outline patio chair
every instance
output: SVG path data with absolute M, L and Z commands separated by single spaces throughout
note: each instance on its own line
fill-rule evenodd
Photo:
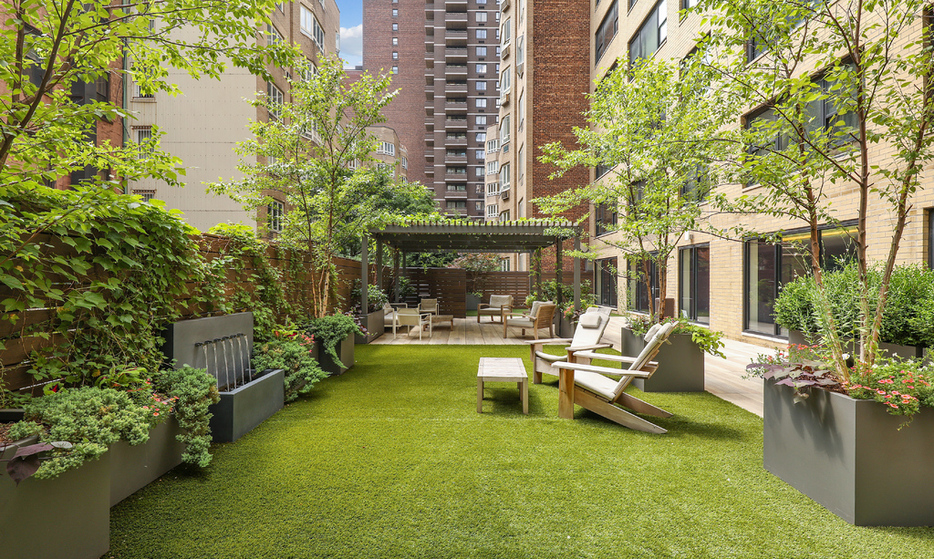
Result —
M 418 308 L 422 313 L 428 313 L 438 315 L 439 311 L 438 299 L 436 298 L 428 299 L 430 298 L 424 298 L 420 300 Z
M 478 307 L 477 316 L 477 322 L 480 323 L 481 316 L 491 316 L 491 322 L 496 322 L 495 317 L 500 317 L 502 322 L 504 315 L 511 312 L 513 301 L 513 295 L 491 295 L 489 304 L 480 303 Z
M 651 339 L 637 357 L 605 355 L 589 350 L 571 353 L 567 362 L 555 362 L 554 366 L 563 371 L 560 378 L 559 415 L 566 418 L 573 418 L 573 405 L 577 404 L 623 426 L 636 430 L 660 434 L 668 431 L 636 415 L 632 412 L 659 417 L 670 417 L 672 414 L 624 392 L 634 378 L 650 378 L 659 364 L 652 361 L 675 327 L 673 322 L 653 328 Z M 574 362 L 577 358 L 600 359 L 630 364 L 628 369 L 618 369 Z M 615 381 L 604 375 L 621 376 L 620 381 Z
M 429 337 L 431 337 L 431 326 L 430 313 L 421 312 L 418 308 L 401 308 L 397 310 L 397 326 L 409 326 L 408 334 L 411 335 L 412 329 L 417 326 L 419 329 L 419 340 L 422 340 L 422 334 L 426 326 L 428 327 Z M 393 328 L 393 336 L 396 337 L 396 325 Z
M 544 302 L 534 301 L 529 313 L 520 315 L 504 315 L 503 328 L 503 332 L 504 338 L 508 337 L 507 331 L 509 327 L 521 328 L 523 337 L 526 329 L 532 329 L 535 339 L 538 339 L 538 329 L 548 328 L 549 332 L 549 336 L 554 338 L 554 329 L 553 322 L 556 305 L 549 301 Z
M 407 303 L 392 303 L 386 302 L 383 307 L 384 313 L 384 328 L 392 328 L 395 333 L 395 327 L 398 326 L 398 321 L 397 308 L 407 308 Z
M 609 321 L 611 309 L 607 307 L 598 307 L 594 306 L 587 309 L 580 317 L 573 338 L 565 338 L 534 340 L 526 342 L 530 344 L 531 360 L 533 364 L 533 384 L 540 384 L 542 380 L 542 373 L 559 377 L 559 371 L 553 364 L 559 361 L 567 361 L 570 354 L 577 351 L 590 350 L 612 347 L 612 344 L 599 344 L 600 340 Z M 544 345 L 566 345 L 566 353 L 557 355 L 544 352 Z M 576 362 L 582 362 L 582 358 L 578 358 Z

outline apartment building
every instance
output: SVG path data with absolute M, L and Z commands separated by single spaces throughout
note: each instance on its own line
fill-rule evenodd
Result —
M 773 305 L 782 284 L 805 272 L 801 251 L 787 242 L 773 244 L 754 238 L 727 239 L 696 232 L 686 235 L 668 264 L 668 297 L 675 298 L 675 311 L 681 316 L 724 333 L 731 338 L 764 345 L 784 344 L 786 333 L 773 321 Z M 680 11 L 695 4 L 692 0 L 591 0 L 590 35 L 592 39 L 589 64 L 593 84 L 616 65 L 628 64 L 638 56 L 682 60 L 690 55 L 701 32 L 701 16 L 694 14 L 684 17 Z M 602 243 L 617 234 L 605 229 L 625 207 L 592 207 L 595 218 L 590 226 L 591 246 L 601 254 L 596 266 L 597 292 L 601 302 L 635 310 L 646 310 L 649 297 L 657 297 L 657 281 L 648 292 L 617 278 L 616 269 L 624 276 L 628 265 L 619 251 Z M 934 168 L 922 171 L 922 184 L 915 198 L 897 260 L 902 263 L 923 262 L 934 267 Z M 858 194 L 854 185 L 841 183 L 826 187 L 838 223 L 821 228 L 822 258 L 827 262 L 852 250 L 846 232 L 855 230 Z M 757 214 L 754 218 L 715 215 L 710 222 L 720 228 L 736 225 L 752 226 L 761 233 L 782 232 L 784 241 L 792 241 L 808 234 L 801 221 Z M 881 209 L 869 217 L 869 259 L 876 261 L 885 259 L 891 237 L 893 215 Z M 766 115 L 767 107 L 750 102 L 736 126 L 744 126 Z M 882 143 L 871 151 L 871 163 L 884 168 L 895 149 Z M 754 193 L 761 187 L 753 184 L 733 184 L 722 188 L 729 198 Z M 919 17 L 903 41 L 919 38 L 923 23 Z M 593 181 L 604 180 L 605 168 L 591 171 Z M 819 75 L 821 68 L 803 67 L 804 75 Z M 750 62 L 764 53 L 754 48 L 747 55 Z
M 368 127 L 367 131 L 372 134 L 378 143 L 377 148 L 373 155 L 376 160 L 375 165 L 389 171 L 396 182 L 404 183 L 408 182 L 408 153 L 406 148 L 401 142 L 396 130 L 384 125 Z
M 393 73 L 393 87 L 400 91 L 386 109 L 387 125 L 396 130 L 410 154 L 408 178 L 432 189 L 443 212 L 471 218 L 482 218 L 485 211 L 485 136 L 487 127 L 498 122 L 499 76 L 499 7 L 495 0 L 364 0 L 363 24 L 364 28 L 363 65 L 370 72 L 388 71 Z
M 140 181 L 130 186 L 130 191 L 147 199 L 156 198 L 164 201 L 168 208 L 179 209 L 190 224 L 203 231 L 218 223 L 229 222 L 254 223 L 254 217 L 268 221 L 271 230 L 275 231 L 285 210 L 284 202 L 274 202 L 268 209 L 268 215 L 254 216 L 228 197 L 207 193 L 205 183 L 240 178 L 237 167 L 240 158 L 234 151 L 237 142 L 250 139 L 249 120 L 268 121 L 267 110 L 254 108 L 248 101 L 263 93 L 280 102 L 290 102 L 288 79 L 302 75 L 308 68 L 269 68 L 273 80 L 268 82 L 244 69 L 229 65 L 220 80 L 194 79 L 182 72 L 170 76 L 183 92 L 175 98 L 161 92 L 148 96 L 132 85 L 127 108 L 138 116 L 130 130 L 130 141 L 140 141 L 151 136 L 154 125 L 165 134 L 160 142 L 163 149 L 181 159 L 187 174 L 180 178 L 186 183 L 182 188 L 169 187 L 154 181 Z M 256 31 L 257 44 L 285 41 L 298 45 L 311 65 L 321 56 L 337 56 L 339 52 L 340 13 L 335 0 L 297 0 L 279 3 L 271 16 L 271 23 Z

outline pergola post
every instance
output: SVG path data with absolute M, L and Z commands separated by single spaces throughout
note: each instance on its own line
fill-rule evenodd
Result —
M 535 266 L 536 270 L 535 287 L 535 292 L 537 296 L 541 296 L 542 290 L 542 266 L 541 262 L 542 258 L 542 249 L 538 248 L 535 253 Z
M 400 255 L 398 250 L 394 250 L 393 255 L 393 267 L 394 289 L 394 297 L 393 299 L 395 303 L 399 303 L 400 289 L 399 275 L 400 271 L 399 266 L 399 259 Z
M 575 235 L 574 242 L 575 257 L 573 257 L 573 269 L 574 291 L 574 310 L 578 313 L 581 309 L 581 284 L 580 259 L 577 255 L 581 249 L 580 237 Z
M 366 315 L 368 310 L 368 240 L 368 236 L 364 235 L 361 242 L 361 316 Z
M 556 305 L 560 308 L 563 302 L 563 242 L 561 238 L 558 238 L 556 245 Z
M 376 285 L 382 290 L 384 285 L 383 280 L 383 242 L 381 238 L 377 237 L 376 268 Z

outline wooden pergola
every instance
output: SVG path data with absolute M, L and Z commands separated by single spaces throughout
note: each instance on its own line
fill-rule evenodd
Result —
M 556 276 L 558 283 L 562 283 L 562 242 L 573 238 L 575 251 L 580 251 L 581 228 L 567 221 L 523 220 L 491 222 L 474 221 L 420 222 L 408 224 L 391 224 L 382 229 L 369 230 L 369 237 L 376 239 L 376 280 L 378 285 L 382 285 L 383 258 L 384 247 L 388 246 L 403 255 L 403 264 L 407 253 L 434 251 L 480 253 L 534 252 L 550 246 L 556 246 Z M 362 242 L 361 258 L 362 270 L 361 308 L 367 309 L 367 292 L 369 272 L 369 239 L 366 235 Z M 580 260 L 576 255 L 573 259 L 573 279 L 574 309 L 580 310 Z M 396 278 L 399 274 L 399 258 L 394 258 L 393 273 Z M 556 303 L 561 304 L 561 292 L 559 288 Z M 538 270 L 539 282 L 541 277 L 540 260 Z

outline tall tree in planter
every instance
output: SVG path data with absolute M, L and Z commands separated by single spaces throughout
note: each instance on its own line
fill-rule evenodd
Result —
M 798 2 L 794 0 L 748 0 L 736 3 L 717 0 L 702 4 L 701 9 L 710 10 L 712 31 L 706 41 L 720 72 L 747 103 L 764 107 L 758 118 L 748 119 L 745 133 L 748 152 L 738 167 L 740 181 L 762 184 L 759 191 L 733 202 L 732 210 L 796 218 L 809 226 L 811 265 L 818 289 L 818 311 L 838 375 L 847 380 L 850 374 L 823 285 L 818 230 L 821 225 L 839 222 L 841 215 L 834 206 L 833 187 L 852 189 L 845 194 L 857 197 L 855 246 L 859 272 L 859 371 L 869 371 L 874 361 L 891 277 L 923 169 L 934 161 L 934 99 L 930 85 L 934 58 L 930 2 L 922 0 Z M 891 234 L 877 295 L 871 283 L 867 233 L 870 219 L 891 223 Z M 886 153 L 884 166 L 877 160 L 878 153 Z
M 723 159 L 730 144 L 709 141 L 727 121 L 730 104 L 725 92 L 711 86 L 712 74 L 696 64 L 679 65 L 665 60 L 643 59 L 629 65 L 625 62 L 601 80 L 591 98 L 591 106 L 585 115 L 590 127 L 574 129 L 579 147 L 570 147 L 555 143 L 543 146 L 541 161 L 558 166 L 557 177 L 573 167 L 587 166 L 605 170 L 601 180 L 536 201 L 545 213 L 556 214 L 587 201 L 599 206 L 620 207 L 617 223 L 605 227 L 620 234 L 601 238 L 601 242 L 615 248 L 639 268 L 637 276 L 650 294 L 650 270 L 653 263 L 657 269 L 659 298 L 663 302 L 667 295 L 668 262 L 678 243 L 689 231 L 705 229 L 705 200 L 716 179 L 712 163 Z M 664 320 L 664 304 L 657 311 L 650 295 L 649 310 L 654 319 Z M 582 256 L 596 257 L 596 253 L 589 252 Z
M 352 83 L 347 80 L 339 60 L 321 60 L 316 70 L 307 72 L 307 79 L 292 80 L 290 90 L 291 102 L 279 103 L 264 96 L 250 102 L 266 109 L 270 116 L 267 121 L 252 122 L 251 129 L 256 138 L 238 144 L 237 151 L 242 161 L 238 168 L 244 175 L 243 179 L 212 184 L 210 190 L 229 195 L 250 210 L 261 210 L 276 197 L 285 199 L 287 204 L 281 239 L 307 248 L 312 255 L 317 274 L 312 286 L 312 317 L 322 317 L 332 311 L 336 303 L 336 268 L 332 258 L 344 247 L 351 244 L 375 213 L 383 183 L 379 176 L 383 172 L 367 164 L 375 161 L 372 155 L 376 148 L 376 139 L 366 128 L 384 121 L 381 112 L 394 95 L 388 91 L 390 77 L 365 74 Z

